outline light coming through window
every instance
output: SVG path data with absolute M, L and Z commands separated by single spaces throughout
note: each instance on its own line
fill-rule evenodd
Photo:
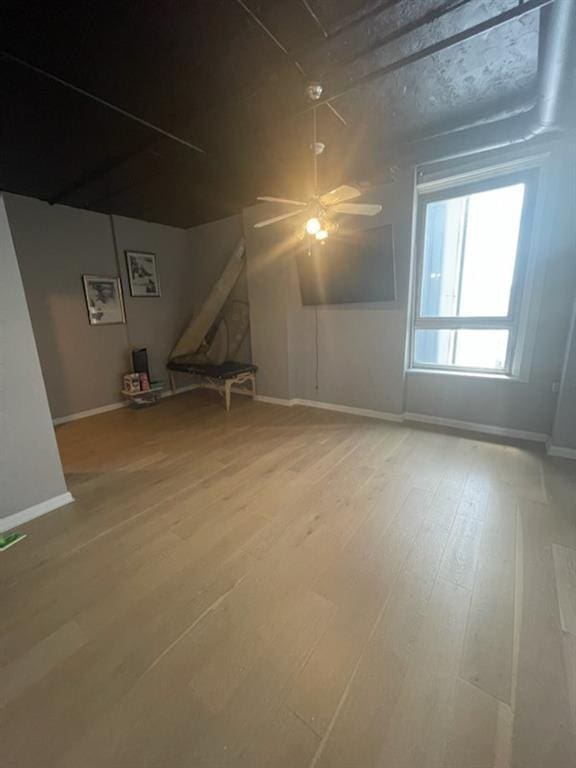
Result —
M 526 204 L 532 178 L 525 174 L 521 177 L 493 180 L 490 185 L 486 181 L 420 197 L 419 211 L 419 263 L 412 342 L 412 367 L 511 374 L 518 327 L 518 313 L 524 270 Z

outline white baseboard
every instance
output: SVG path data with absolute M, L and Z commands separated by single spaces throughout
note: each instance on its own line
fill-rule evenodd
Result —
M 403 415 L 356 407 L 304 399 L 294 399 L 289 401 L 291 405 L 302 405 L 321 409 L 366 417 L 399 423 L 403 421 Z
M 555 457 L 570 459 L 576 460 L 576 449 L 553 445 L 548 439 L 546 445 L 546 450 L 548 455 Z
M 298 398 L 292 399 L 274 397 L 263 395 L 256 395 L 254 399 L 260 402 L 289 407 L 300 405 L 398 423 L 406 421 L 447 427 L 460 430 L 543 443 L 547 444 L 548 455 L 566 458 L 576 458 L 576 449 L 565 448 L 551 445 L 547 434 L 514 429 L 423 414 L 407 412 L 398 414 L 337 404 Z M 125 407 L 127 403 L 121 402 L 55 419 L 52 422 L 57 425 Z M 197 383 L 178 388 L 174 393 L 168 389 L 162 393 L 162 399 L 202 387 Z M 232 388 L 233 394 L 250 395 L 250 390 L 244 390 L 240 388 Z
M 124 401 L 84 411 L 53 419 L 53 425 L 56 426 L 69 422 L 97 415 L 129 406 L 129 401 Z M 161 398 L 165 398 L 199 388 L 199 384 L 191 384 L 186 386 L 177 388 L 175 392 L 170 389 L 164 390 L 161 394 Z
M 416 413 L 405 412 L 403 416 L 405 421 L 435 425 L 448 427 L 460 430 L 476 432 L 504 437 L 545 443 L 548 439 L 547 434 L 501 427 L 473 422 L 468 422 L 455 419 L 425 415 Z
M 179 390 L 178 393 L 181 391 L 185 391 L 189 389 L 205 389 L 215 391 L 224 394 L 224 389 L 220 387 L 216 387 L 208 386 L 204 384 L 197 384 L 184 388 L 184 390 Z M 232 386 L 230 390 L 232 394 L 237 394 L 239 395 L 252 397 L 252 392 L 251 388 L 244 388 L 240 386 Z
M 36 518 L 74 501 L 73 497 L 69 491 L 60 495 L 39 503 L 22 511 L 15 513 L 4 518 L 0 518 L 0 533 L 1 533 L 24 524 Z
M 126 407 L 130 404 L 126 401 L 111 404 L 93 409 L 88 410 L 53 419 L 53 425 L 56 426 L 69 422 L 97 415 L 122 408 Z M 174 392 L 169 388 L 164 390 L 161 394 L 162 399 L 181 394 L 196 389 L 202 388 L 202 384 L 194 383 L 182 387 L 178 387 Z M 232 392 L 236 394 L 245 395 L 251 395 L 251 391 L 233 387 Z M 266 399 L 267 402 L 276 400 L 272 399 Z M 288 404 L 287 400 L 281 404 Z
M 161 395 L 162 399 L 177 395 L 189 391 L 194 390 L 199 388 L 199 385 L 195 383 L 181 387 L 177 387 L 175 391 L 173 391 L 169 388 L 163 391 Z
M 239 386 L 237 387 L 231 387 L 231 392 L 234 394 L 239 394 L 239 395 L 252 397 L 252 390 L 249 388 L 244 388 Z
M 271 404 L 292 407 L 295 403 L 293 400 L 281 398 L 272 397 L 263 395 L 256 395 L 254 399 L 257 401 L 266 403 Z
M 535 442 L 546 443 L 549 437 L 547 434 L 501 427 L 473 422 L 469 422 L 447 418 L 407 412 L 400 414 L 391 413 L 305 399 L 284 399 L 258 395 L 255 399 L 262 402 L 286 406 L 300 405 L 367 417 L 398 423 L 407 422 L 423 423 L 472 432 Z M 559 449 L 562 453 L 549 455 L 560 455 L 571 458 L 570 449 Z
M 399 423 L 403 421 L 402 414 L 396 414 L 338 404 L 298 398 L 292 399 L 287 399 L 271 397 L 262 395 L 256 395 L 255 400 L 266 403 L 291 407 L 298 405 L 332 411 L 361 416 Z
M 53 423 L 55 426 L 69 422 L 81 419 L 119 409 L 127 406 L 128 402 L 117 402 L 104 406 L 84 411 L 53 419 Z

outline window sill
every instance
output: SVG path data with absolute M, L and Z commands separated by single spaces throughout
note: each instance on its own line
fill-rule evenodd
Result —
M 455 377 L 461 378 L 480 379 L 484 379 L 519 383 L 526 380 L 515 375 L 506 374 L 467 371 L 463 371 L 457 370 L 453 371 L 441 369 L 427 368 L 411 367 L 406 370 L 407 374 L 418 374 Z

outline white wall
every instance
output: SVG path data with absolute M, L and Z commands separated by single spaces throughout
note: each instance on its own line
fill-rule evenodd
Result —
M 67 492 L 57 447 L 29 314 L 3 199 L 0 196 L 0 518 L 4 518 L 57 498 Z

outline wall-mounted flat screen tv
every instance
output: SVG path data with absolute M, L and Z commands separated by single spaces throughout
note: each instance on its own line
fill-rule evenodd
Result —
M 296 256 L 302 303 L 308 305 L 387 302 L 396 300 L 393 236 L 391 224 L 378 228 L 342 231 L 331 235 L 323 242 L 306 243 Z

